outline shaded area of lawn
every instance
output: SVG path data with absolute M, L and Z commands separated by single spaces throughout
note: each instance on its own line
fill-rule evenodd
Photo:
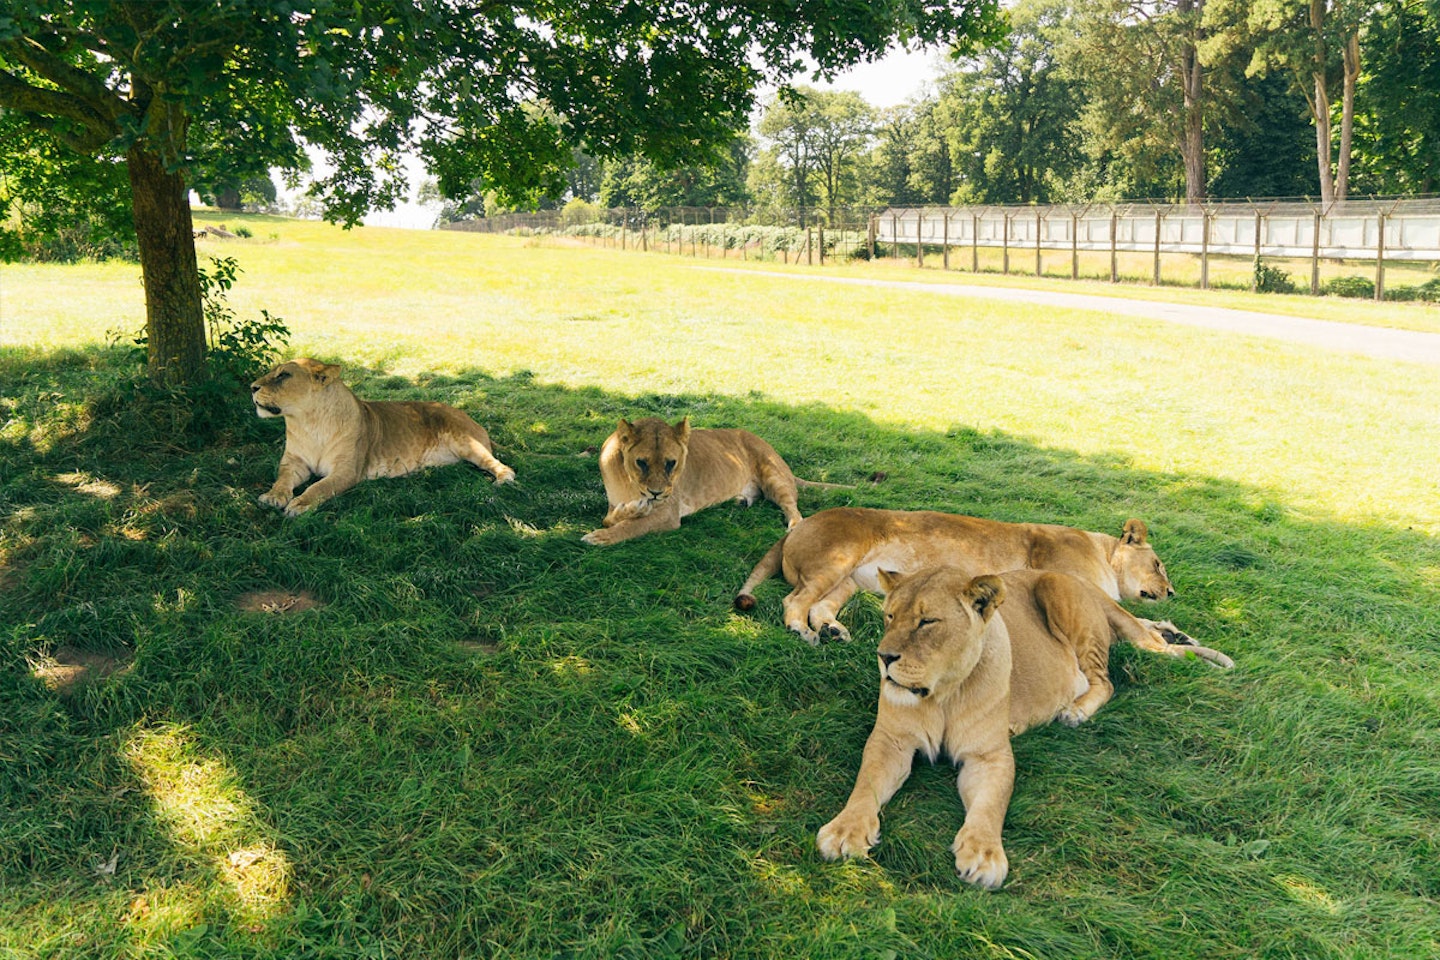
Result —
M 468 466 L 366 483 L 294 522 L 256 502 L 273 478 L 282 430 L 240 412 L 201 446 L 102 396 L 124 372 L 118 352 L 0 352 L 0 701 L 0 947 L 27 956 L 715 956 L 1080 956 L 1426 955 L 1440 944 L 1436 795 L 1440 797 L 1440 693 L 1432 680 L 1440 639 L 1440 546 L 1411 530 L 1301 518 L 1278 492 L 1203 476 L 1139 471 L 1119 457 L 1087 457 L 957 425 L 947 432 L 903 431 L 821 405 L 791 407 L 753 396 L 625 396 L 473 371 L 408 378 L 352 369 L 347 377 L 369 399 L 446 399 L 484 422 L 521 485 L 498 488 Z M 599 551 L 578 542 L 606 509 L 593 453 L 619 416 L 688 414 L 700 427 L 747 426 L 771 441 L 800 476 L 854 485 L 852 490 L 801 492 L 804 513 L 842 504 L 932 508 L 1117 531 L 1129 515 L 1147 519 L 1179 595 L 1150 609 L 1238 661 L 1233 674 L 1119 649 L 1111 660 L 1117 698 L 1082 729 L 1045 728 L 1017 740 L 1018 781 L 1006 831 L 1012 879 L 998 896 L 972 891 L 954 877 L 948 845 L 962 817 L 950 768 L 921 765 L 888 809 L 874 861 L 831 866 L 814 854 L 813 832 L 844 804 L 873 715 L 877 602 L 860 596 L 843 612 L 857 642 L 811 650 L 780 628 L 781 581 L 764 584 L 752 615 L 731 612 L 731 595 L 784 527 L 773 505 L 721 506 L 686 520 L 682 530 Z M 110 657 L 122 670 L 53 690 L 36 671 L 62 647 Z

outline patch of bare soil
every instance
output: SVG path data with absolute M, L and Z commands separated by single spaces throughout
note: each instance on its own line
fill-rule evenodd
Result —
M 59 694 L 68 694 L 81 684 L 123 672 L 130 667 L 129 657 L 98 653 L 62 645 L 47 658 L 33 668 L 33 673 L 44 682 L 48 689 Z
M 266 590 L 246 593 L 236 599 L 235 604 L 241 611 L 274 614 L 292 614 L 320 608 L 326 605 L 305 589 L 297 592 L 278 590 Z

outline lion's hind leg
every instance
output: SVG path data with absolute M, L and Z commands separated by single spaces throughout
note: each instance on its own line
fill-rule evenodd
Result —
M 516 472 L 493 455 L 491 443 L 487 432 L 477 424 L 472 424 L 474 430 L 464 429 L 462 425 L 456 425 L 445 435 L 445 443 L 455 456 L 471 463 L 492 475 L 496 484 L 513 483 L 516 479 Z
M 850 642 L 852 638 L 847 628 L 838 621 L 838 613 L 858 588 L 852 577 L 846 576 L 831 590 L 809 609 L 808 620 L 810 625 L 821 639 L 833 639 L 843 642 Z
M 758 463 L 756 472 L 759 489 L 765 497 L 776 504 L 781 510 L 786 519 L 787 529 L 792 528 L 803 519 L 798 507 L 797 485 L 789 469 L 776 455 L 773 463 L 767 458 Z
M 1073 652 L 1078 669 L 1086 686 L 1056 717 L 1068 726 L 1076 726 L 1092 717 L 1113 697 L 1114 689 L 1108 673 L 1109 651 L 1112 639 L 1111 625 L 1096 605 L 1097 600 L 1110 601 L 1097 593 L 1087 595 L 1087 586 L 1068 576 L 1046 575 L 1035 582 L 1035 601 L 1045 617 L 1048 629 Z
M 843 630 L 834 620 L 834 611 L 829 612 L 828 617 L 823 609 L 817 609 L 831 594 L 843 590 L 843 584 L 851 579 L 843 574 L 837 577 L 834 571 L 827 570 L 822 577 L 802 577 L 795 588 L 782 602 L 785 625 L 812 646 L 818 645 L 822 635 L 821 630 L 833 624 Z M 848 600 L 849 592 L 843 595 Z

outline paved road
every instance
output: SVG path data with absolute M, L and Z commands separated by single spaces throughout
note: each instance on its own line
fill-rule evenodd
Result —
M 1257 336 L 1270 337 L 1374 358 L 1440 365 L 1440 334 L 1367 326 L 1216 307 L 1137 300 L 1084 294 L 951 283 L 929 283 L 767 272 L 766 276 L 806 281 L 895 288 L 918 292 L 1027 303 L 1051 307 L 1091 309 L 1106 313 L 1128 315 Z

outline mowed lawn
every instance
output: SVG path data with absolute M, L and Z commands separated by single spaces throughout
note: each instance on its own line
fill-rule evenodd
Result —
M 861 289 L 699 269 L 693 260 L 539 241 L 228 217 L 256 233 L 250 241 L 201 243 L 201 256 L 235 256 L 243 270 L 230 302 L 243 318 L 267 308 L 295 331 L 291 351 L 341 363 L 364 398 L 448 400 L 484 422 L 521 484 L 502 488 L 466 465 L 365 484 L 295 521 L 256 502 L 273 479 L 283 431 L 235 395 L 233 418 L 204 425 L 125 393 L 135 369 L 106 331 L 139 329 L 144 312 L 135 264 L 3 267 L 0 292 L 0 957 L 1417 957 L 1440 952 L 1440 370 L 1141 320 L 886 289 Z M 842 614 L 857 640 L 811 649 L 779 627 L 783 582 L 762 584 L 754 612 L 735 614 L 729 599 L 784 526 L 774 505 L 715 507 L 671 532 L 600 550 L 579 542 L 606 510 L 593 454 L 620 416 L 690 416 L 697 427 L 746 426 L 770 440 L 799 475 L 851 486 L 801 494 L 803 512 L 844 505 L 937 509 L 1118 532 L 1128 516 L 1147 519 L 1178 595 L 1145 608 L 1237 660 L 1232 673 L 1119 648 L 1111 656 L 1116 699 L 1082 728 L 1047 727 L 1016 739 L 1017 781 L 1005 832 L 1012 873 L 1004 891 L 987 895 L 956 879 L 948 846 L 963 816 L 950 766 L 922 761 L 888 808 L 873 859 L 829 865 L 814 852 L 814 832 L 844 805 L 874 713 L 879 601 L 859 596 Z M 1434 308 L 1324 301 L 1313 316 L 1427 329 Z M 905 276 L 903 267 L 843 267 L 848 275 Z

